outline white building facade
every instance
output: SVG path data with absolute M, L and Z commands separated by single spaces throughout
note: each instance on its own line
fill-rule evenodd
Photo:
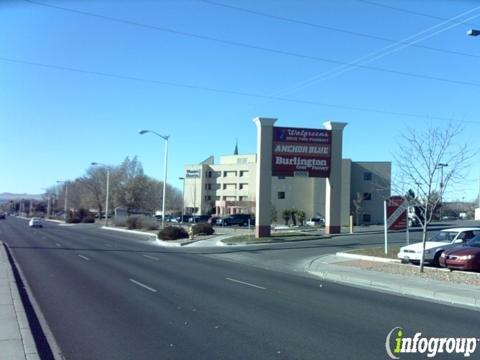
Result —
M 185 165 L 184 196 L 185 212 L 189 214 L 215 214 L 219 216 L 238 213 L 255 213 L 256 164 L 257 158 L 255 154 L 221 156 L 219 164 L 215 164 L 213 155 L 199 164 Z M 349 159 L 342 159 L 341 216 L 342 225 L 348 225 L 351 214 L 356 224 L 378 224 L 383 223 L 383 201 L 389 197 L 391 192 L 391 162 L 354 162 Z M 293 208 L 305 211 L 307 217 L 325 216 L 326 178 L 294 177 L 272 177 L 271 196 L 272 216 L 277 215 L 277 222 L 281 222 L 281 215 L 283 210 Z

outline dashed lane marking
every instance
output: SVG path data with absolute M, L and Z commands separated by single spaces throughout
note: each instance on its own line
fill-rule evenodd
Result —
M 128 280 L 135 284 L 148 290 L 152 292 L 157 292 L 157 290 L 146 285 L 140 282 L 133 279 L 130 279 Z
M 230 278 L 226 278 L 226 280 L 242 284 L 247 286 L 254 287 L 259 289 L 266 290 L 266 288 L 258 285 L 253 284 Z

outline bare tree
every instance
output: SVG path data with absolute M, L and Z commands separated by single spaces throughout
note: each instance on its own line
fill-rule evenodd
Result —
M 355 225 L 360 225 L 360 217 L 363 211 L 363 205 L 364 199 L 362 194 L 358 192 L 357 192 L 352 200 L 352 203 L 354 208 L 355 220 Z
M 425 245 L 427 235 L 428 225 L 431 221 L 435 210 L 441 202 L 448 186 L 464 180 L 469 163 L 474 154 L 467 142 L 461 140 L 462 128 L 460 124 L 449 123 L 444 128 L 437 125 L 430 125 L 423 133 L 416 129 L 409 129 L 402 135 L 398 153 L 394 157 L 400 175 L 409 188 L 418 189 L 414 203 L 421 209 L 421 215 L 418 219 L 422 229 L 422 254 L 420 266 L 420 271 L 423 273 Z
M 106 178 L 107 168 L 103 166 L 101 167 L 92 166 L 87 169 L 86 174 L 82 177 L 77 180 L 88 190 L 88 194 L 85 198 L 88 202 L 89 207 L 93 207 L 97 209 L 99 214 L 101 214 L 103 210 L 103 205 L 105 204 L 106 192 Z

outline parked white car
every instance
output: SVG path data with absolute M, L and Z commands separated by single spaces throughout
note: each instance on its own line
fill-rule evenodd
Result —
M 322 217 L 314 217 L 306 220 L 305 224 L 309 226 L 315 226 L 324 225 L 325 223 L 325 219 Z
M 39 218 L 31 218 L 29 222 L 29 226 L 32 227 L 43 227 L 43 224 L 41 219 Z
M 444 251 L 461 244 L 480 234 L 480 228 L 476 227 L 469 228 L 457 228 L 445 229 L 438 232 L 425 242 L 425 263 L 437 266 L 439 265 L 439 258 Z M 406 261 L 414 263 L 420 263 L 422 252 L 422 242 L 418 242 L 407 246 L 401 247 L 397 257 Z

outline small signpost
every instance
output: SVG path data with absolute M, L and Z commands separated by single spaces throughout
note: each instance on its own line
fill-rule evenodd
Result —
M 385 222 L 384 226 L 385 246 L 385 255 L 388 251 L 388 230 L 401 230 L 407 228 L 408 206 L 408 201 L 404 197 L 398 196 L 393 196 L 384 202 L 384 216 Z

